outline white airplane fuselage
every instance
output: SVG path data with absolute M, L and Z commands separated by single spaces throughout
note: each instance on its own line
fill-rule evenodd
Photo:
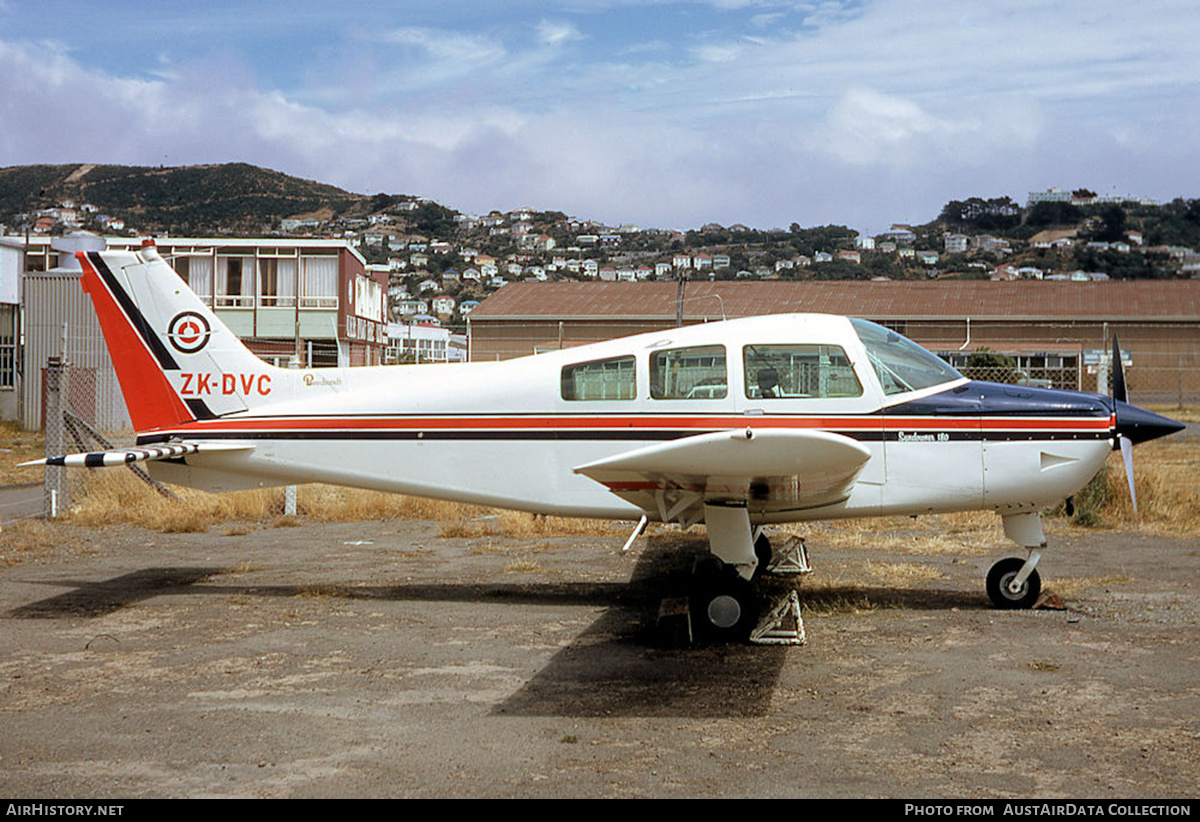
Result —
M 271 402 L 245 411 L 143 433 L 139 443 L 175 440 L 243 442 L 253 449 L 150 465 L 154 475 L 164 480 L 213 490 L 320 481 L 542 513 L 617 519 L 638 518 L 645 511 L 574 468 L 625 452 L 713 431 L 828 431 L 861 442 L 871 453 L 843 500 L 807 506 L 802 489 L 793 503 L 749 503 L 751 520 L 759 523 L 845 517 L 993 509 L 1002 512 L 1033 510 L 1071 495 L 1098 471 L 1112 447 L 1112 412 L 1100 396 L 957 381 L 887 397 L 860 341 L 845 318 L 816 315 L 779 315 L 679 328 L 502 362 L 287 371 L 268 368 L 234 375 L 182 372 L 171 377 L 182 396 L 212 404 L 240 394 Z M 743 348 L 776 344 L 810 346 L 835 344 L 845 350 L 861 388 L 859 397 L 749 397 Z M 725 397 L 654 398 L 651 391 L 649 358 L 653 352 L 687 346 L 722 346 L 727 369 Z M 564 366 L 632 356 L 635 390 L 627 399 L 565 400 L 562 385 Z

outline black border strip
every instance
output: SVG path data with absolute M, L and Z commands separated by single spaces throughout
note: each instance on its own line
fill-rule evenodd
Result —
M 710 431 L 692 429 L 685 431 L 656 431 L 634 430 L 600 431 L 554 430 L 518 431 L 357 431 L 333 430 L 311 431 L 267 431 L 259 430 L 206 432 L 195 430 L 139 436 L 138 445 L 161 443 L 180 437 L 198 440 L 352 441 L 608 441 L 620 442 L 641 441 L 668 441 L 726 430 L 722 429 Z M 981 432 L 977 431 L 929 432 L 886 432 L 828 431 L 859 441 L 874 442 L 901 442 L 900 434 L 908 434 L 907 444 L 937 444 L 949 442 L 1099 441 L 1111 439 L 1111 432 Z
M 129 296 L 121 287 L 103 259 L 99 251 L 88 252 L 88 258 L 112 296 L 126 315 L 127 319 L 140 336 L 163 370 L 179 370 L 179 366 L 148 322 Z

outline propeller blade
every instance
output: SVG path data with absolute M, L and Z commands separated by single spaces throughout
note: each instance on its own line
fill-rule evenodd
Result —
M 1117 337 L 1114 333 L 1113 340 L 1112 363 L 1112 376 L 1111 387 L 1113 399 L 1122 402 L 1128 402 L 1128 397 L 1121 356 Z
M 1128 438 L 1121 436 L 1119 440 L 1120 449 L 1124 465 L 1132 503 L 1135 515 L 1135 519 L 1140 519 L 1137 503 L 1134 480 L 1133 457 L 1133 444 Z

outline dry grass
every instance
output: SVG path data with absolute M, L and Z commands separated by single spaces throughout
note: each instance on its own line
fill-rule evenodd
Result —
M 1094 588 L 1107 588 L 1132 582 L 1134 577 L 1122 574 L 1099 577 L 1069 578 L 1055 578 L 1051 586 L 1054 592 L 1066 599 L 1079 599 L 1084 592 Z
M 341 522 L 398 519 L 430 520 L 442 523 L 439 534 L 446 538 L 473 538 L 495 536 L 519 539 L 588 535 L 612 535 L 624 529 L 606 521 L 577 519 L 495 510 L 473 505 L 317 484 L 300 486 L 297 492 L 297 516 L 284 515 L 284 490 L 277 488 L 217 494 L 178 488 L 173 489 L 179 499 L 167 499 L 127 472 L 112 470 L 102 475 L 102 481 L 90 481 L 65 519 L 76 524 L 95 527 L 117 524 L 132 524 L 168 533 L 203 532 L 220 525 L 227 536 L 245 535 L 260 527 L 298 527 L 306 521 Z
M 485 512 L 488 509 L 477 509 L 482 512 L 471 517 L 472 510 L 466 506 L 459 506 L 451 519 L 443 521 L 439 529 L 439 536 L 446 538 L 478 538 L 488 536 L 498 536 L 516 539 L 532 539 L 548 537 L 581 536 L 610 536 L 621 532 L 622 528 L 608 521 L 570 518 L 510 511 Z
M 17 468 L 20 463 L 45 457 L 44 437 L 42 432 L 23 431 L 17 423 L 9 421 L 0 422 L 0 485 L 34 483 L 42 481 L 45 470 L 39 466 Z
M 1165 440 L 1136 447 L 1134 455 L 1135 476 L 1140 522 L 1134 514 L 1122 461 L 1117 454 L 1110 456 L 1101 479 L 1096 480 L 1090 490 L 1097 496 L 1095 510 L 1101 525 L 1120 527 L 1139 527 L 1159 534 L 1171 536 L 1200 536 L 1200 444 L 1188 441 L 1176 442 Z
M 0 532 L 0 565 L 10 565 L 17 564 L 53 547 L 56 543 L 53 527 L 42 520 L 25 519 L 4 525 Z
M 869 554 L 916 555 L 988 555 L 1006 543 L 998 517 L 992 512 L 965 512 L 954 514 L 927 515 L 916 519 L 909 517 L 888 517 L 807 523 L 784 527 L 784 532 L 810 537 L 823 545 L 850 550 L 860 549 Z
M 166 532 L 203 532 L 220 525 L 232 536 L 260 527 L 294 527 L 306 521 L 336 522 L 397 519 L 433 520 L 442 523 L 440 535 L 447 538 L 495 537 L 529 539 L 571 536 L 618 536 L 628 532 L 627 524 L 500 511 L 464 504 L 322 485 L 302 485 L 298 492 L 298 517 L 283 516 L 283 488 L 216 494 L 177 488 L 178 500 L 166 499 L 125 471 L 112 470 L 89 482 L 66 519 L 86 527 L 128 523 Z M 818 539 L 828 545 L 894 554 L 989 554 L 1006 545 L 997 517 L 988 511 L 911 518 L 898 517 L 805 524 L 786 529 Z M 1165 535 L 1200 536 L 1200 443 L 1165 440 L 1137 447 L 1135 456 L 1141 528 Z M 1130 506 L 1121 459 L 1114 453 L 1100 478 L 1075 497 L 1077 512 L 1073 522 L 1110 527 L 1139 527 Z
M 507 573 L 520 573 L 549 574 L 553 572 L 535 562 L 526 560 L 519 560 L 511 563 L 503 569 Z

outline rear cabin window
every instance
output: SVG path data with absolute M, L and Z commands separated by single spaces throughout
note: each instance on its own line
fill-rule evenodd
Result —
M 863 389 L 843 348 L 833 345 L 750 345 L 743 348 L 746 398 L 753 399 L 798 398 L 845 398 L 862 396 Z
M 636 395 L 635 357 L 628 356 L 564 366 L 561 373 L 561 392 L 564 400 L 575 401 L 602 401 L 633 400 Z
M 727 396 L 726 355 L 724 345 L 714 345 L 672 349 L 654 352 L 650 359 L 650 387 L 652 399 L 719 399 Z

